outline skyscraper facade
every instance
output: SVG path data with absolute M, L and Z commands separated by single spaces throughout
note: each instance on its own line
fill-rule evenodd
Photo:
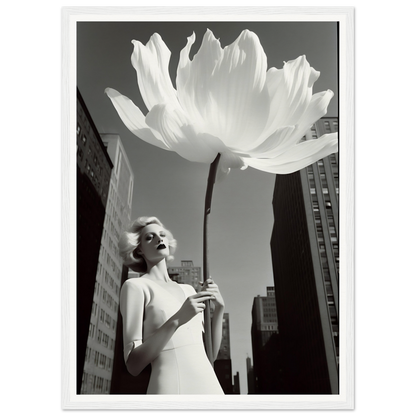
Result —
M 258 296 L 254 298 L 252 310 L 252 327 L 251 332 L 253 357 L 254 391 L 255 394 L 279 394 L 283 392 L 281 362 L 281 356 L 275 295 L 274 287 L 267 287 L 267 296 Z
M 255 385 L 254 372 L 253 367 L 251 362 L 251 358 L 247 356 L 246 361 L 247 384 L 248 390 L 248 394 L 255 394 Z
M 220 348 L 218 353 L 217 360 L 222 359 L 231 359 L 231 355 L 230 336 L 230 320 L 229 313 L 225 312 L 223 316 L 222 337 Z
M 229 313 L 224 313 L 223 317 L 222 334 L 222 338 L 220 347 L 217 358 L 214 362 L 214 369 L 218 379 L 223 389 L 225 394 L 233 394 L 234 392 L 233 388 L 232 369 L 232 364 L 230 348 L 230 324 Z
M 129 161 L 119 136 L 112 134 L 102 134 L 101 137 L 106 150 L 114 165 L 112 172 L 106 209 L 97 269 L 95 279 L 95 287 L 91 310 L 89 334 L 86 352 L 81 390 L 81 394 L 108 394 L 110 391 L 116 339 L 116 332 L 118 317 L 119 297 L 122 280 L 123 264 L 118 252 L 118 243 L 121 233 L 129 224 L 131 220 L 131 214 L 134 177 Z
M 76 356 L 77 363 L 76 388 L 77 394 L 80 394 L 85 354 L 89 330 L 91 311 L 100 246 L 112 168 L 113 164 L 107 152 L 79 90 L 77 90 L 77 175 L 76 190 L 77 194 L 76 209 L 77 226 L 76 295 L 76 333 L 77 337 Z
M 240 379 L 239 372 L 236 372 L 236 373 L 233 378 L 234 382 L 233 383 L 233 394 L 241 394 L 240 389 Z
M 283 370 L 286 385 L 292 394 L 338 394 L 339 330 L 338 322 L 339 306 L 338 284 L 339 280 L 339 223 L 338 219 L 339 187 L 338 154 L 333 154 L 302 170 L 288 175 L 277 175 L 273 199 L 274 225 L 271 242 L 271 247 L 276 297 L 276 305 L 285 366 Z M 324 118 L 316 122 L 303 140 L 313 140 L 324 134 L 338 131 L 338 118 Z

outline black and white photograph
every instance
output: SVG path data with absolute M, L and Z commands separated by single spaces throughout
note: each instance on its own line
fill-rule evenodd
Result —
M 347 106 L 340 66 L 345 65 L 346 17 L 295 18 L 286 16 L 242 18 L 224 14 L 218 18 L 149 16 L 89 18 L 81 9 L 73 24 L 74 80 L 70 96 L 76 91 L 76 139 L 70 146 L 76 165 L 75 196 L 76 272 L 70 284 L 74 289 L 75 318 L 70 321 L 75 337 L 71 340 L 70 393 L 83 404 L 115 396 L 139 408 L 168 397 L 186 397 L 187 406 L 243 408 L 245 400 L 258 400 L 260 408 L 296 400 L 302 408 L 315 399 L 314 409 L 326 401 L 351 406 L 351 387 L 346 385 L 347 360 L 346 323 L 351 313 L 346 302 L 348 275 L 345 265 L 348 255 L 345 221 L 347 170 L 340 169 L 341 152 L 347 162 L 347 113 L 340 114 L 340 104 Z

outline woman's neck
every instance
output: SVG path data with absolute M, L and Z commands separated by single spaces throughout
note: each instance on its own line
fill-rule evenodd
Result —
M 151 265 L 148 266 L 147 275 L 147 277 L 153 279 L 151 280 L 166 282 L 171 282 L 171 280 L 168 273 L 165 259 L 164 259 L 159 262 L 155 264 Z

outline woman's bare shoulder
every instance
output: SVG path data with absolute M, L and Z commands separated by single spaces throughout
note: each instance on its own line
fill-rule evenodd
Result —
M 136 277 L 130 278 L 125 281 L 122 286 L 122 289 L 126 290 L 127 289 L 134 289 L 147 287 L 149 279 L 145 279 L 142 275 L 141 277 Z

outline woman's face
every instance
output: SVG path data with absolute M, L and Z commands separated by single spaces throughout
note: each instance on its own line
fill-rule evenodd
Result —
M 151 263 L 155 264 L 168 256 L 169 256 L 169 243 L 167 238 L 165 229 L 157 224 L 150 224 L 143 228 L 140 238 L 140 244 L 139 249 L 142 255 L 145 259 L 148 264 Z

